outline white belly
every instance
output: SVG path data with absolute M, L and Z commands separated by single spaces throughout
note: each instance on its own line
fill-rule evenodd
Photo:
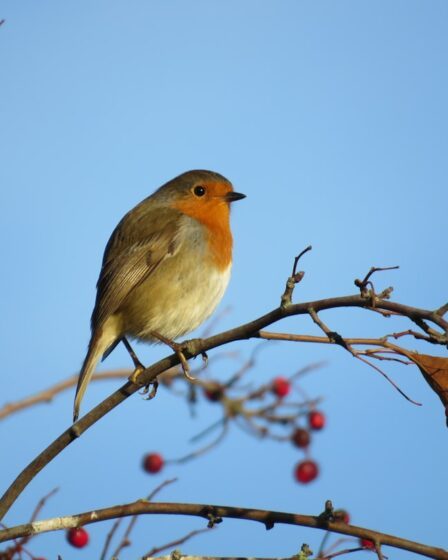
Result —
M 154 341 L 151 333 L 155 331 L 167 338 L 173 340 L 190 332 L 199 326 L 213 313 L 223 296 L 230 278 L 231 265 L 224 271 L 217 270 L 214 266 L 197 264 L 174 257 L 162 263 L 159 271 L 155 271 L 144 283 L 135 290 L 135 294 L 129 300 L 123 313 L 125 333 L 137 338 Z M 160 275 L 170 278 L 169 282 L 161 282 Z

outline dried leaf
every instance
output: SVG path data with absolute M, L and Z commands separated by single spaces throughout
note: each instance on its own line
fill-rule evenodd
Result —
M 448 358 L 421 354 L 411 352 L 413 353 L 409 353 L 409 357 L 420 369 L 427 382 L 438 395 L 445 407 L 448 407 Z
M 436 393 L 439 397 L 448 412 L 448 358 L 421 354 L 402 349 L 400 351 L 418 366 L 424 377 L 430 386 Z M 447 419 L 447 426 L 448 424 L 448 417 Z

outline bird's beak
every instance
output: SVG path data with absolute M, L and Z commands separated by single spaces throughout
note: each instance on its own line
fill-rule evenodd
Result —
M 244 194 L 232 191 L 231 191 L 227 193 L 226 193 L 225 197 L 224 197 L 226 201 L 230 203 L 239 200 L 243 199 L 247 196 Z

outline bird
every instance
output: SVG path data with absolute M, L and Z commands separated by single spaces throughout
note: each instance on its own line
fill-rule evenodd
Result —
M 184 173 L 167 182 L 125 214 L 112 233 L 105 249 L 97 285 L 96 299 L 91 318 L 91 335 L 86 355 L 79 374 L 74 403 L 73 422 L 78 420 L 82 400 L 93 373 L 99 361 L 107 357 L 120 342 L 124 343 L 136 367 L 142 366 L 131 347 L 128 338 L 151 343 L 165 342 L 175 349 L 184 365 L 186 361 L 174 340 L 194 330 L 211 315 L 224 295 L 231 274 L 233 241 L 230 225 L 230 207 L 233 202 L 245 198 L 244 194 L 234 191 L 231 181 L 218 173 L 206 170 L 192 170 Z M 183 372 L 189 377 L 186 367 Z

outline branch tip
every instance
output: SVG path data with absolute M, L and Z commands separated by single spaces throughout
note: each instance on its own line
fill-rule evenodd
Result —
M 301 549 L 298 555 L 297 556 L 297 560 L 306 560 L 311 556 L 313 555 L 313 552 L 310 548 L 308 544 L 304 543 L 303 543 L 301 547 Z
M 439 316 L 439 317 L 443 317 L 444 314 L 448 312 L 448 302 L 447 302 L 435 311 L 435 314 Z
M 312 250 L 312 246 L 310 245 L 303 250 L 295 257 L 294 262 L 292 273 L 292 277 L 294 277 L 296 274 L 297 265 L 302 256 L 308 252 Z
M 365 297 L 372 297 L 372 307 L 374 307 L 375 295 L 374 287 L 370 279 L 370 278 L 374 273 L 382 271 L 394 270 L 399 268 L 398 264 L 397 266 L 383 267 L 371 267 L 369 271 L 366 275 L 363 280 L 357 279 L 354 280 L 354 284 L 359 288 L 362 296 Z M 387 299 L 390 295 L 393 288 L 390 287 L 383 291 L 379 297 L 383 299 Z M 370 286 L 371 290 L 371 294 L 367 290 L 367 286 Z
M 295 257 L 292 272 L 286 283 L 285 291 L 281 297 L 281 301 L 280 308 L 284 309 L 289 306 L 292 302 L 292 295 L 296 284 L 300 283 L 305 275 L 304 271 L 297 271 L 297 266 L 300 259 L 304 254 L 312 249 L 311 244 Z

